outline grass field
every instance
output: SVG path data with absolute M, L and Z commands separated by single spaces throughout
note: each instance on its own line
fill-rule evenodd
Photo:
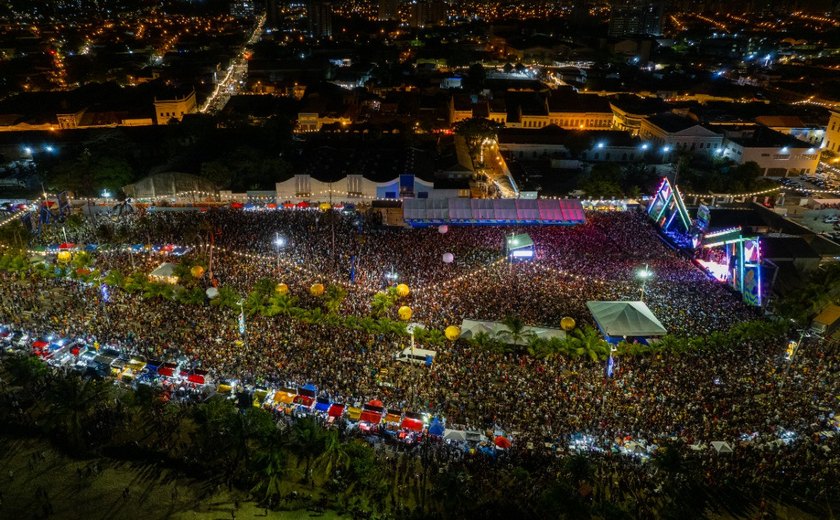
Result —
M 330 520 L 344 517 L 328 511 L 322 514 L 305 511 L 277 512 L 267 511 L 254 503 L 245 501 L 242 493 L 184 477 L 171 470 L 151 464 L 138 464 L 101 458 L 76 460 L 65 456 L 51 448 L 47 442 L 37 440 L 0 438 L 0 519 L 54 518 L 59 519 L 143 519 L 148 520 L 169 518 L 187 520 L 274 518 L 296 520 L 319 518 Z

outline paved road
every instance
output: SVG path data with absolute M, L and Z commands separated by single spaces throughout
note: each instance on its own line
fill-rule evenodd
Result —
M 200 109 L 201 113 L 214 113 L 222 109 L 232 96 L 239 93 L 247 77 L 248 66 L 246 56 L 249 47 L 256 43 L 261 38 L 265 21 L 264 14 L 259 20 L 255 28 L 250 37 L 238 54 L 237 57 L 224 73 L 224 77 L 219 82 L 211 95 Z

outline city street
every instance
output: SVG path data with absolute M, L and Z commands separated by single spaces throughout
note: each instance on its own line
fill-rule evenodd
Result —
M 259 41 L 264 27 L 266 16 L 261 16 L 249 39 L 238 54 L 238 56 L 230 66 L 226 69 L 224 78 L 219 81 L 212 94 L 208 98 L 200 109 L 200 113 L 215 113 L 222 109 L 230 98 L 232 96 L 239 93 L 247 77 L 248 66 L 246 56 L 249 47 Z

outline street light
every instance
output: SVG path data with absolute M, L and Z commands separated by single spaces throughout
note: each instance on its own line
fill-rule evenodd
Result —
M 275 246 L 277 255 L 276 256 L 277 269 L 281 268 L 280 267 L 280 253 L 281 249 L 285 246 L 286 242 L 284 238 L 278 233 L 276 233 L 275 238 L 273 242 Z
M 642 281 L 641 289 L 640 294 L 640 301 L 644 301 L 646 285 L 647 280 L 652 277 L 654 273 L 649 268 L 648 264 L 645 264 L 645 268 L 637 273 L 637 277 L 641 279 Z

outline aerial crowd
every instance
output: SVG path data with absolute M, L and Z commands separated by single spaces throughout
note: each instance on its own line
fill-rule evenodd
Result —
M 567 453 L 573 440 L 617 475 L 632 469 L 634 488 L 650 494 L 656 487 L 656 473 L 646 468 L 644 454 L 615 457 L 610 447 L 632 441 L 646 446 L 678 442 L 686 457 L 702 464 L 708 484 L 725 479 L 761 486 L 786 485 L 811 498 L 836 492 L 840 450 L 832 421 L 840 385 L 840 358 L 836 344 L 808 337 L 793 362 L 784 361 L 785 337 L 754 340 L 710 350 L 618 359 L 612 377 L 606 377 L 604 363 L 558 356 L 543 360 L 522 354 L 489 352 L 467 341 L 446 342 L 430 368 L 394 363 L 394 354 L 406 347 L 407 338 L 393 334 L 376 334 L 285 316 L 249 316 L 246 342 L 240 342 L 236 311 L 208 305 L 189 306 L 170 301 L 150 301 L 116 289 L 104 303 L 99 287 L 63 280 L 32 278 L 24 281 L 4 273 L 0 279 L 0 322 L 43 334 L 83 336 L 156 358 L 184 355 L 216 376 L 273 384 L 312 382 L 336 400 L 361 403 L 376 397 L 387 405 L 445 416 L 448 426 L 482 430 L 502 428 L 516 439 L 509 456 L 530 457 L 545 451 Z M 67 231 L 69 241 L 82 244 L 173 244 L 193 246 L 186 256 L 172 260 L 148 253 L 102 252 L 96 255 L 97 268 L 150 271 L 163 261 L 208 260 L 213 247 L 212 273 L 219 285 L 245 294 L 263 277 L 286 283 L 305 305 L 319 305 L 307 291 L 312 283 L 340 284 L 348 288 L 340 314 L 369 315 L 372 295 L 398 280 L 412 288 L 404 303 L 414 310 L 413 320 L 441 329 L 465 319 L 498 320 L 514 315 L 527 324 L 558 328 L 561 318 L 571 316 L 580 324 L 593 324 L 585 303 L 591 300 L 639 300 L 641 285 L 636 273 L 646 265 L 655 275 L 646 282 L 644 300 L 672 335 L 702 337 L 759 317 L 730 290 L 710 279 L 687 259 L 666 246 L 641 212 L 589 213 L 587 224 L 567 227 L 468 227 L 393 229 L 376 226 L 364 215 L 306 210 L 254 212 L 215 210 L 204 212 L 154 212 L 87 221 Z M 512 264 L 505 261 L 504 238 L 513 231 L 529 233 L 538 252 L 534 261 Z M 59 229 L 42 235 L 43 244 L 64 241 Z M 720 453 L 708 443 L 726 441 L 734 453 Z M 447 252 L 455 256 L 452 263 L 442 261 Z

